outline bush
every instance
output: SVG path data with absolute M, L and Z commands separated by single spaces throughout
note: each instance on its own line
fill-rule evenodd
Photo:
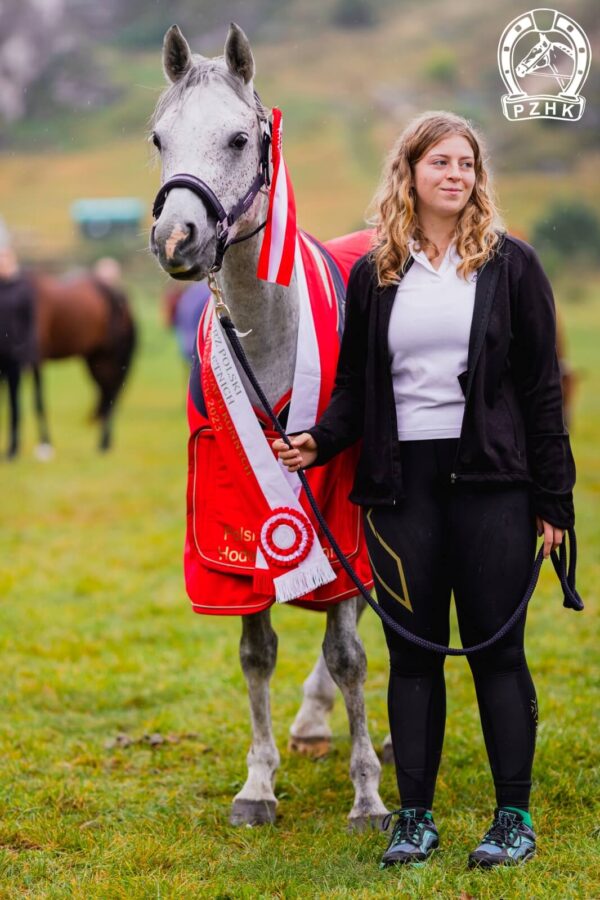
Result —
M 430 81 L 440 85 L 451 86 L 457 83 L 458 79 L 458 65 L 456 57 L 454 53 L 445 49 L 440 49 L 431 54 L 424 66 L 423 73 Z
M 565 262 L 583 265 L 599 266 L 598 249 L 600 245 L 600 220 L 594 209 L 579 201 L 560 200 L 552 204 L 544 214 L 533 226 L 531 238 L 533 244 L 540 254 L 548 269 L 554 271 Z

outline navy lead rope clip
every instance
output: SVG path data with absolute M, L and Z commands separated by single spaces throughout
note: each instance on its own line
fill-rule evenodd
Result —
M 467 648 L 454 648 L 433 642 L 415 635 L 396 622 L 372 597 L 369 591 L 358 577 L 332 534 L 319 509 L 305 474 L 301 469 L 297 472 L 318 522 L 342 566 L 364 599 L 386 625 L 400 636 L 425 650 L 452 656 L 470 655 L 490 647 L 507 634 L 524 613 L 536 587 L 543 560 L 543 546 L 539 550 L 535 559 L 528 587 L 520 603 L 507 621 L 493 636 L 482 642 Z M 569 539 L 569 554 L 563 539 L 558 554 L 551 550 L 551 559 L 564 593 L 563 607 L 579 611 L 584 610 L 584 604 L 575 587 L 575 574 L 577 551 L 575 531 L 571 526 L 567 532 Z M 220 322 L 226 332 L 231 345 L 275 429 L 291 449 L 291 442 L 269 403 L 252 370 L 233 323 L 227 311 L 220 315 Z

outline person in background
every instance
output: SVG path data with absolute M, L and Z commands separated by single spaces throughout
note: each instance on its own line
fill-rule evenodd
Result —
M 185 288 L 172 305 L 172 309 L 170 317 L 170 323 L 175 330 L 181 354 L 187 364 L 192 361 L 196 340 L 199 321 L 205 306 L 211 294 L 206 281 L 193 283 Z
M 123 290 L 123 275 L 121 263 L 112 257 L 101 257 L 96 261 L 92 267 L 92 275 L 99 281 L 107 286 L 116 290 Z
M 454 595 L 463 646 L 486 641 L 506 622 L 524 594 L 531 575 L 537 533 L 543 536 L 545 558 L 574 523 L 573 491 L 575 468 L 563 414 L 552 289 L 533 248 L 501 228 L 489 185 L 482 141 L 469 122 L 453 113 L 435 112 L 420 115 L 405 128 L 389 156 L 375 200 L 376 246 L 353 266 L 347 289 L 346 316 L 335 385 L 329 405 L 314 428 L 291 438 L 292 449 L 279 439 L 272 446 L 290 471 L 324 463 L 360 438 L 363 444 L 350 499 L 364 507 L 364 525 L 378 601 L 395 621 L 422 638 L 448 646 L 450 597 Z M 469 857 L 469 866 L 491 867 L 525 862 L 535 853 L 536 841 L 529 806 L 537 721 L 537 697 L 524 654 L 524 617 L 500 641 L 469 657 L 496 797 L 492 823 Z M 425 861 L 440 843 L 432 810 L 444 736 L 446 710 L 444 656 L 411 644 L 384 625 L 390 658 L 388 709 L 401 807 L 381 866 Z
M 35 364 L 37 357 L 37 348 L 35 324 L 35 296 L 33 287 L 29 280 L 21 271 L 15 249 L 8 243 L 4 241 L 0 247 L 0 381 L 6 379 L 8 384 L 10 412 L 8 458 L 14 458 L 18 452 L 20 439 L 19 416 L 19 390 L 21 373 L 23 369 Z

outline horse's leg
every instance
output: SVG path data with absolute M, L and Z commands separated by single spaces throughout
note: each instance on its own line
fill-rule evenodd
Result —
M 320 758 L 329 751 L 331 744 L 331 730 L 328 719 L 334 704 L 336 690 L 336 686 L 327 667 L 322 650 L 315 665 L 303 685 L 303 702 L 290 728 L 290 737 L 288 749 L 314 758 Z
M 101 429 L 99 451 L 108 451 L 112 445 L 112 431 L 115 405 L 123 387 L 131 364 L 136 344 L 136 327 L 127 308 L 120 308 L 116 319 L 112 319 L 106 346 L 88 359 L 89 369 L 100 390 L 100 397 L 95 417 L 100 421 Z
M 331 744 L 331 729 L 328 722 L 334 704 L 337 687 L 330 675 L 322 650 L 313 669 L 303 684 L 303 698 L 301 706 L 290 728 L 288 750 L 319 759 L 329 751 Z M 356 599 L 356 616 L 358 621 L 367 603 L 359 594 Z
M 351 826 L 360 828 L 367 824 L 381 824 L 381 819 L 387 812 L 378 792 L 381 767 L 368 733 L 365 708 L 363 687 L 366 676 L 366 656 L 356 628 L 356 601 L 354 598 L 339 603 L 328 610 L 326 631 L 323 647 L 325 659 L 330 673 L 343 694 L 348 715 L 352 743 L 350 773 L 355 790 L 355 799 L 349 818 Z
M 394 759 L 393 750 L 390 733 L 388 733 L 383 742 L 381 750 L 381 761 L 385 764 L 394 764 Z M 367 605 L 367 603 L 361 595 L 358 595 L 357 600 L 357 624 Z
M 100 438 L 98 448 L 101 452 L 106 452 L 111 448 L 112 442 L 112 428 L 114 408 L 114 403 L 118 391 L 114 386 L 113 380 L 104 378 L 106 370 L 111 367 L 105 364 L 97 369 L 97 381 L 100 391 L 100 398 L 97 410 L 97 415 L 100 425 Z
M 259 613 L 242 617 L 242 634 L 240 644 L 240 660 L 248 687 L 252 732 L 252 743 L 247 756 L 248 774 L 245 784 L 234 798 L 230 820 L 233 825 L 274 823 L 277 801 L 273 791 L 275 775 L 280 759 L 272 732 L 269 691 L 269 682 L 275 667 L 277 652 L 277 636 L 271 625 L 269 609 Z
M 18 363 L 11 360 L 6 367 L 6 373 L 8 385 L 10 414 L 10 434 L 8 452 L 8 458 L 12 459 L 16 457 L 19 451 L 20 425 L 19 389 L 20 381 L 20 367 Z
M 35 451 L 36 458 L 43 461 L 49 460 L 53 455 L 53 450 L 50 438 L 44 399 L 41 371 L 41 367 L 37 364 L 32 367 L 32 371 L 34 391 L 34 407 L 36 415 L 38 428 L 38 444 Z
M 313 669 L 303 684 L 303 698 L 301 706 L 290 729 L 290 739 L 288 745 L 290 751 L 316 758 L 326 755 L 331 746 L 331 729 L 328 722 L 335 700 L 336 685 L 330 674 L 322 651 Z M 381 757 L 383 764 L 392 764 L 394 760 L 391 736 L 389 732 L 382 744 Z M 356 597 L 357 623 L 367 605 L 362 595 Z
M 115 366 L 106 351 L 98 351 L 86 358 L 88 369 L 99 390 L 99 397 L 94 416 L 100 422 L 100 437 L 98 449 L 103 452 L 109 450 L 112 442 L 112 419 L 114 404 L 119 387 L 118 377 L 115 376 Z
M 102 453 L 110 449 L 112 444 L 112 410 L 109 410 L 101 415 L 100 420 L 101 431 L 100 432 L 100 439 L 98 448 Z

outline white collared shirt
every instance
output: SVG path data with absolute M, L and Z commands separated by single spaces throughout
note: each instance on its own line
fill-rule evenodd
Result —
M 464 414 L 464 398 L 457 376 L 466 370 L 469 338 L 475 297 L 475 273 L 471 274 L 467 281 L 455 271 L 460 260 L 454 243 L 450 244 L 438 270 L 434 268 L 423 251 L 416 251 L 413 241 L 409 245 L 414 262 L 399 284 L 391 313 L 388 334 L 388 346 L 396 409 L 399 441 L 459 438 Z

